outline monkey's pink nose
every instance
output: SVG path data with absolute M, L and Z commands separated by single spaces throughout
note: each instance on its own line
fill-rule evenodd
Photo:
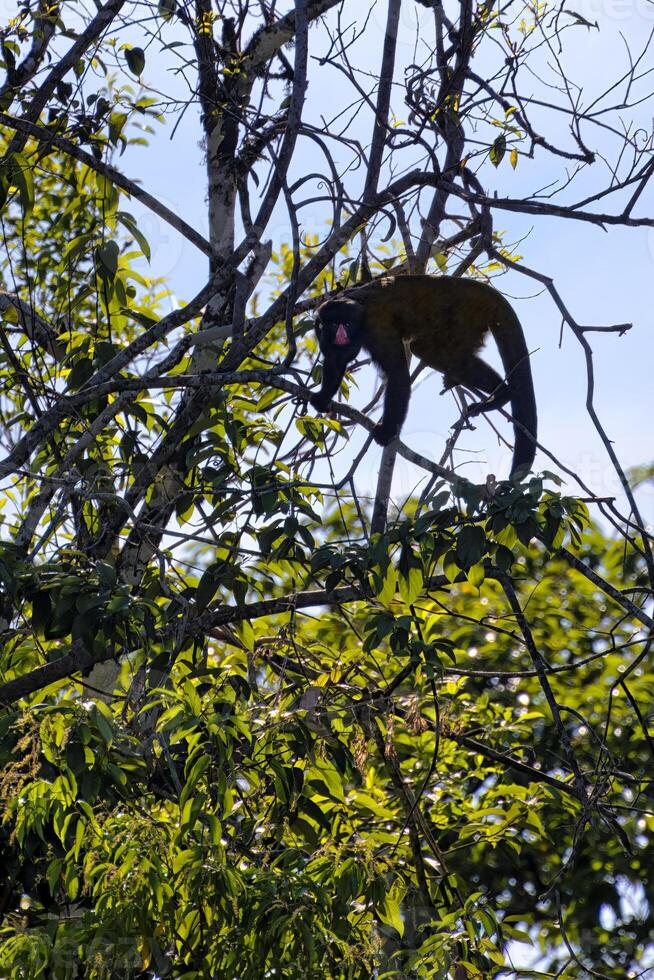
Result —
M 349 338 L 346 326 L 342 323 L 338 324 L 334 342 L 337 345 L 345 345 L 349 344 Z

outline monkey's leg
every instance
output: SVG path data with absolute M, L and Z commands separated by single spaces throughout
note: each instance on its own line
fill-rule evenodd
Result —
M 310 398 L 310 404 L 318 411 L 325 411 L 339 388 L 344 376 L 348 363 L 325 355 L 322 368 L 322 384 L 320 390 Z
M 382 446 L 388 445 L 400 432 L 408 410 L 411 386 L 409 370 L 404 345 L 398 345 L 397 357 L 392 364 L 381 364 L 386 376 L 386 384 L 382 419 L 375 427 L 373 434 L 375 441 Z
M 454 370 L 450 370 L 445 374 L 444 379 L 447 387 L 457 384 L 463 385 L 474 390 L 488 393 L 490 397 L 468 407 L 468 415 L 474 415 L 502 407 L 511 399 L 511 388 L 501 376 L 480 357 L 473 356 L 460 365 Z

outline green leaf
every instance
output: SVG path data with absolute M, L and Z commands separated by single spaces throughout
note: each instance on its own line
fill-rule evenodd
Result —
M 196 595 L 196 600 L 198 611 L 204 610 L 212 600 L 217 591 L 221 581 L 222 577 L 220 570 L 224 568 L 224 564 L 220 563 L 217 567 L 215 564 L 205 570 L 198 584 Z
M 489 158 L 492 164 L 496 167 L 498 167 L 504 157 L 506 150 L 506 138 L 504 134 L 502 134 L 496 138 L 491 147 L 489 153 Z
M 23 154 L 15 153 L 11 159 L 11 177 L 18 189 L 22 208 L 25 217 L 29 215 L 33 209 L 34 205 L 34 177 L 32 169 Z
M 456 551 L 457 558 L 461 568 L 467 570 L 480 561 L 486 550 L 486 536 L 483 528 L 478 525 L 464 525 L 457 536 Z
M 65 247 L 62 252 L 61 264 L 65 267 L 70 263 L 74 262 L 78 255 L 85 251 L 89 242 L 95 238 L 95 232 L 88 232 L 74 237 Z
M 377 592 L 377 598 L 382 605 L 388 607 L 395 596 L 397 583 L 397 574 L 395 568 L 390 564 L 387 569 L 381 586 Z
M 90 358 L 86 357 L 82 357 L 77 360 L 69 372 L 67 380 L 70 389 L 75 390 L 81 387 L 93 374 L 93 364 Z
M 125 57 L 128 67 L 132 74 L 138 77 L 141 75 L 145 67 L 145 54 L 142 48 L 138 47 L 133 47 L 125 49 Z
M 460 566 L 457 560 L 457 554 L 453 551 L 449 551 L 443 558 L 443 572 L 446 578 L 450 583 L 454 582 L 461 570 Z
M 115 278 L 118 266 L 119 250 L 118 244 L 113 239 L 106 242 L 95 249 L 95 256 L 98 269 L 98 274 L 105 280 L 111 281 Z
M 117 145 L 119 141 L 123 139 L 123 131 L 127 123 L 128 118 L 127 114 L 119 112 L 113 112 L 110 118 L 109 125 L 109 139 L 113 145 Z
M 497 545 L 495 552 L 495 563 L 500 571 L 509 571 L 514 561 L 514 556 L 512 551 L 507 547 L 503 545 Z
M 401 937 L 404 932 L 404 923 L 402 919 L 399 903 L 387 896 L 383 903 L 377 906 L 377 913 L 382 921 L 387 925 L 394 928 Z
M 95 721 L 99 732 L 108 747 L 114 742 L 114 731 L 112 726 L 108 720 L 100 710 L 95 710 Z
M 193 765 L 180 795 L 179 805 L 182 809 L 186 801 L 194 791 L 198 782 L 211 763 L 211 756 L 202 753 Z
M 131 601 L 129 595 L 120 594 L 112 596 L 112 597 L 107 605 L 107 613 L 114 614 L 123 612 L 130 607 Z
M 134 238 L 137 242 L 143 254 L 149 262 L 151 258 L 151 249 L 148 241 L 140 230 L 133 216 L 125 212 L 117 212 L 117 218 Z
M 5 322 L 15 325 L 19 323 L 20 319 L 19 313 L 17 308 L 12 305 L 8 305 L 2 312 L 2 317 Z
M 319 773 L 319 779 L 324 782 L 328 795 L 340 802 L 345 802 L 344 788 L 341 780 L 336 770 L 328 767 L 323 767 Z M 312 784 L 316 780 L 311 780 Z
M 408 570 L 408 575 L 400 574 L 397 581 L 399 593 L 402 599 L 407 605 L 411 605 L 418 597 L 422 591 L 424 583 L 424 578 L 422 568 L 417 567 L 413 567 Z
M 396 930 L 401 937 L 404 933 L 404 921 L 401 914 L 401 904 L 406 892 L 406 888 L 403 881 L 399 878 L 397 878 L 390 890 L 384 897 L 381 902 L 378 902 L 376 908 L 377 913 L 384 923 Z
M 55 858 L 50 861 L 47 870 L 47 878 L 51 893 L 53 896 L 59 883 L 62 867 L 64 863 L 62 859 Z
M 253 652 L 255 643 L 255 635 L 249 620 L 243 620 L 238 627 L 238 633 L 245 647 L 248 651 Z
M 117 575 L 116 568 L 107 562 L 99 561 L 96 565 L 96 572 L 97 570 L 101 582 L 104 587 L 110 589 L 114 587 L 117 581 Z

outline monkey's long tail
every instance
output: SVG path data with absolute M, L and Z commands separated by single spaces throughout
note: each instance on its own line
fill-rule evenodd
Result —
M 493 333 L 502 361 L 507 381 L 511 390 L 510 404 L 514 423 L 514 450 L 511 471 L 512 478 L 531 469 L 536 452 L 537 424 L 537 410 L 529 354 L 521 324 L 511 306 L 507 303 L 503 308 L 503 316 L 501 322 Z

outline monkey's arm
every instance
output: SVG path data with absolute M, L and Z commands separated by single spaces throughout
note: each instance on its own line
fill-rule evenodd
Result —
M 323 360 L 322 373 L 322 384 L 320 390 L 310 398 L 310 403 L 316 411 L 325 411 L 339 388 L 347 367 L 347 361 L 343 361 L 332 356 L 326 355 Z
M 373 436 L 378 445 L 387 446 L 399 433 L 406 417 L 409 403 L 411 386 L 409 369 L 403 345 L 401 343 L 397 352 L 397 357 L 390 363 L 379 362 L 386 375 L 386 385 L 384 399 L 384 405 L 382 418 L 373 431 Z

